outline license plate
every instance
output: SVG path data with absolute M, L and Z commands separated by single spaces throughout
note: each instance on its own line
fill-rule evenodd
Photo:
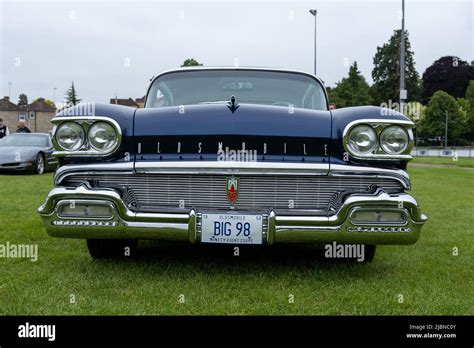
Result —
M 206 243 L 239 244 L 262 244 L 262 215 L 226 214 L 215 214 L 203 213 L 201 221 L 201 242 Z

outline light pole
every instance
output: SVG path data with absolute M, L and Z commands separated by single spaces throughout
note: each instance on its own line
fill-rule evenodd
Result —
M 448 134 L 448 112 L 446 109 L 445 114 L 445 155 L 447 154 L 447 150 Z
M 313 9 L 312 9 L 308 11 L 313 15 L 315 19 L 314 32 L 314 73 L 316 76 L 317 70 L 317 10 Z
M 402 0 L 402 20 L 400 40 L 400 83 L 399 90 L 400 88 L 399 97 L 400 112 L 403 113 L 404 109 L 403 105 L 405 100 L 407 97 L 407 93 L 405 89 L 405 32 L 404 34 L 405 28 L 405 0 Z

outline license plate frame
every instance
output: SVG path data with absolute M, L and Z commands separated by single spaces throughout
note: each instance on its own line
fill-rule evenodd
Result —
M 213 244 L 234 244 L 259 245 L 263 244 L 263 223 L 264 219 L 262 214 L 250 213 L 218 212 L 203 212 L 201 215 L 201 242 Z

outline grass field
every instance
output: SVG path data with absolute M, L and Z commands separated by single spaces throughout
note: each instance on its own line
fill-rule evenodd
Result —
M 413 182 L 413 192 L 429 219 L 417 244 L 409 246 L 380 246 L 373 264 L 327 260 L 313 247 L 270 247 L 261 249 L 243 248 L 239 257 L 235 257 L 231 248 L 215 248 L 187 245 L 148 243 L 141 245 L 139 258 L 122 261 L 95 261 L 90 258 L 83 240 L 52 239 L 46 235 L 35 209 L 41 204 L 52 184 L 52 175 L 34 176 L 0 176 L 0 243 L 37 243 L 39 248 L 39 260 L 0 258 L 0 314 L 16 315 L 79 314 L 155 314 L 160 315 L 253 314 L 380 315 L 427 315 L 474 314 L 473 286 L 474 242 L 474 171 L 458 168 L 413 168 L 409 169 Z M 459 256 L 453 256 L 453 248 L 459 248 Z M 294 303 L 289 302 L 290 295 L 294 297 Z

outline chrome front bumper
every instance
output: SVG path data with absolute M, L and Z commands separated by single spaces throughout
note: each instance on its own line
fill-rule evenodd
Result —
M 301 242 L 308 243 L 325 243 L 329 242 L 375 244 L 411 244 L 417 241 L 422 226 L 427 218 L 421 211 L 415 199 L 406 193 L 388 194 L 381 190 L 373 194 L 354 194 L 347 197 L 340 208 L 334 215 L 326 216 L 306 214 L 291 215 L 276 214 L 273 210 L 254 212 L 264 216 L 263 242 L 267 244 Z M 93 239 L 111 238 L 116 239 L 153 239 L 194 242 L 200 242 L 200 212 L 192 209 L 185 213 L 136 213 L 128 209 L 118 193 L 111 189 L 91 189 L 84 186 L 73 188 L 57 187 L 50 192 L 45 202 L 38 210 L 43 219 L 46 231 L 50 236 Z M 95 202 L 108 205 L 112 212 L 112 217 L 105 218 L 95 217 L 68 218 L 60 216 L 58 207 L 73 202 Z M 355 212 L 361 209 L 377 211 L 388 210 L 402 213 L 406 220 L 402 223 L 370 223 L 358 224 L 351 222 Z M 240 212 L 232 210 L 233 214 Z

